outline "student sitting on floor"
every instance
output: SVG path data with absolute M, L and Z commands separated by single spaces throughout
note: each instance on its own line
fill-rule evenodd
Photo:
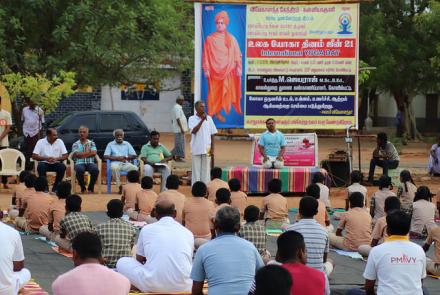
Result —
M 265 265 L 270 260 L 271 256 L 270 252 L 266 249 L 267 238 L 266 231 L 264 225 L 258 220 L 260 213 L 259 207 L 252 205 L 246 207 L 244 214 L 244 218 L 247 222 L 241 226 L 238 236 L 247 240 L 254 244 L 261 256 Z
M 101 240 L 103 257 L 105 261 L 104 264 L 111 268 L 116 268 L 116 262 L 122 257 L 128 257 L 132 256 L 132 249 L 134 245 L 137 232 L 135 227 L 128 222 L 122 219 L 123 213 L 123 205 L 121 201 L 117 199 L 112 199 L 107 204 L 107 215 L 110 219 L 106 222 L 100 224 L 96 227 L 96 231 Z
M 44 191 L 47 190 L 48 184 L 46 178 L 42 177 L 38 177 L 36 180 L 34 185 L 36 192 L 29 196 L 25 201 L 23 205 L 24 213 L 23 217 L 17 217 L 15 221 L 17 227 L 22 230 L 29 231 L 38 232 L 40 227 L 48 224 L 48 220 L 49 210 L 50 206 L 53 201 L 52 197 Z
M 329 239 L 327 229 L 319 224 L 314 218 L 318 211 L 318 202 L 314 197 L 306 196 L 301 198 L 299 206 L 299 221 L 289 226 L 287 230 L 292 230 L 302 234 L 306 245 L 307 255 L 307 266 L 312 267 L 318 270 L 325 272 L 327 276 L 330 276 L 334 268 L 334 262 L 328 258 L 329 248 Z
M 12 219 L 16 219 L 14 218 L 18 216 L 18 206 L 21 201 L 24 190 L 25 191 L 26 187 L 24 182 L 25 178 L 30 174 L 30 172 L 25 170 L 21 172 L 20 173 L 18 178 L 19 182 L 15 187 L 14 187 L 12 195 L 12 200 L 11 205 L 8 211 L 8 215 L 10 216 L 12 211 L 14 216 Z
M 172 202 L 175 206 L 176 214 L 175 218 L 177 222 L 182 223 L 182 215 L 186 197 L 185 195 L 178 191 L 179 187 L 180 181 L 177 175 L 169 175 L 166 181 L 166 186 L 167 190 L 160 192 L 156 203 L 163 200 L 168 200 Z
M 372 238 L 371 245 L 363 245 L 359 246 L 358 251 L 362 256 L 368 256 L 372 248 L 378 245 L 383 243 L 388 236 L 387 231 L 386 216 L 385 216 L 378 219 L 374 227 L 372 234 Z M 394 210 L 401 210 L 401 203 L 397 197 L 388 197 L 385 201 L 384 209 L 386 214 Z
M 247 195 L 242 191 L 241 190 L 241 185 L 239 180 L 235 178 L 233 178 L 228 181 L 228 183 L 231 193 L 231 206 L 238 208 L 240 212 L 241 220 L 242 222 L 243 220 L 244 211 L 247 206 Z
M 214 234 L 213 218 L 215 217 L 215 208 L 214 203 L 206 199 L 207 189 L 205 184 L 200 181 L 196 181 L 192 187 L 192 197 L 185 200 L 183 212 L 183 219 L 182 224 L 193 233 L 195 241 L 194 242 L 196 249 L 211 239 Z
M 157 200 L 158 196 L 153 189 L 153 179 L 148 176 L 144 176 L 141 181 L 141 185 L 142 189 L 136 193 L 135 207 L 135 211 L 130 212 L 129 217 L 133 220 L 140 221 L 144 221 L 148 223 L 152 223 L 158 220 L 153 217 L 151 217 L 151 213 Z
M 320 200 L 324 203 L 326 208 L 331 208 L 330 195 L 329 188 L 324 184 L 325 180 L 325 179 L 324 175 L 320 172 L 317 172 L 313 177 L 312 183 L 316 184 L 319 186 L 320 190 Z
M 255 290 L 251 289 L 251 293 L 255 295 L 271 295 L 275 294 L 280 295 L 290 295 L 292 286 L 292 278 L 290 274 L 286 269 L 281 266 L 275 265 L 268 265 L 258 270 L 255 276 Z
M 321 225 L 329 232 L 331 232 L 334 230 L 333 225 L 331 225 L 329 216 L 324 203 L 320 199 L 320 187 L 316 184 L 310 184 L 306 189 L 306 196 L 310 196 L 314 198 L 318 201 L 318 209 L 317 213 L 314 217 L 315 220 Z M 296 219 L 298 216 L 297 214 Z
M 330 245 L 336 248 L 348 251 L 358 251 L 358 246 L 372 243 L 371 242 L 371 216 L 363 208 L 363 203 L 364 199 L 362 193 L 356 192 L 350 196 L 350 209 L 342 217 L 337 228 L 336 235 L 333 233 L 329 233 Z M 345 228 L 345 237 L 342 236 L 342 232 Z
M 229 189 L 228 183 L 224 181 L 221 179 L 222 173 L 222 169 L 219 167 L 215 167 L 211 169 L 211 181 L 207 184 L 208 196 L 208 200 L 215 202 L 216 194 L 217 190 L 221 188 L 225 188 Z
M 58 198 L 57 200 L 53 201 L 49 209 L 48 225 L 44 225 L 39 228 L 39 233 L 49 239 L 53 240 L 56 235 L 59 235 L 60 229 L 60 223 L 61 219 L 65 216 L 65 200 L 71 193 L 71 183 L 67 181 L 61 181 L 58 185 L 56 194 Z
M 260 209 L 260 219 L 264 219 L 265 221 L 266 228 L 280 228 L 284 225 L 289 224 L 288 216 L 288 212 L 287 199 L 281 195 L 282 182 L 278 179 L 271 179 L 268 184 L 268 189 L 270 194 L 264 197 Z
M 427 258 L 427 262 L 426 266 L 427 272 L 431 273 L 431 274 L 436 276 L 440 276 L 440 226 L 435 226 L 437 227 L 432 228 L 428 235 L 428 236 L 423 246 L 424 251 L 427 252 L 429 249 L 432 243 L 434 243 L 434 247 L 435 256 L 434 260 Z
M 34 174 L 28 173 L 26 177 L 24 179 L 24 183 L 25 189 L 19 194 L 16 193 L 15 208 L 11 208 L 8 214 L 8 215 L 11 220 L 15 220 L 15 218 L 19 216 L 23 216 L 24 212 L 24 205 L 27 201 L 28 198 L 35 193 L 34 185 L 37 178 Z
M 54 242 L 61 248 L 68 251 L 71 251 L 71 242 L 79 233 L 89 231 L 94 231 L 93 225 L 89 217 L 81 213 L 81 206 L 82 200 L 80 196 L 76 195 L 71 195 L 66 198 L 66 214 L 64 218 L 60 221 L 60 235 L 54 238 Z
M 372 219 L 373 224 L 375 224 L 377 220 L 385 215 L 384 207 L 385 199 L 391 196 L 396 196 L 396 194 L 390 190 L 392 189 L 391 179 L 389 176 L 383 175 L 379 178 L 379 190 L 374 193 L 371 198 L 370 205 L 370 212 Z
M 77 235 L 72 242 L 73 256 L 73 260 L 75 268 L 57 277 L 52 285 L 53 295 L 75 295 L 79 294 L 84 295 L 106 294 L 119 295 L 125 295 L 129 293 L 131 285 L 128 279 L 114 271 L 102 265 L 103 259 L 102 254 L 102 244 L 99 237 L 95 233 L 83 232 Z
M 136 170 L 132 170 L 127 173 L 127 182 L 129 182 L 122 186 L 122 192 L 121 201 L 123 202 L 124 206 L 124 210 L 128 215 L 135 211 L 136 195 L 138 192 L 142 190 L 142 188 L 140 184 L 139 183 L 139 172 Z
M 434 220 L 436 209 L 435 205 L 431 202 L 432 196 L 431 192 L 427 186 L 420 186 L 417 190 L 414 200 L 413 207 L 411 222 L 410 233 L 410 238 L 415 239 L 426 239 L 429 232 L 432 228 L 436 226 L 435 220 Z
M 229 190 L 230 189 L 224 188 L 219 188 L 216 193 L 216 197 L 215 204 L 217 205 L 216 210 L 216 212 L 222 208 L 226 206 L 230 206 L 231 202 L 231 194 Z
M 281 263 L 283 267 L 287 269 L 291 275 L 293 282 L 294 282 L 291 290 L 291 294 L 300 295 L 320 295 L 324 294 L 326 295 L 330 294 L 329 282 L 325 273 L 311 267 L 306 266 L 307 260 L 306 247 L 303 236 L 299 233 L 295 231 L 287 231 L 280 235 L 277 240 L 277 249 L 276 260 Z
M 363 176 L 361 172 L 357 170 L 355 170 L 350 174 L 351 184 L 351 185 L 347 187 L 347 194 L 345 210 L 348 211 L 349 209 L 349 197 L 352 193 L 357 192 L 361 192 L 364 197 L 364 203 L 366 207 L 367 205 L 367 189 L 365 186 L 361 185 L 363 178 Z
M 422 286 L 422 282 L 426 275 L 426 258 L 422 248 L 418 245 L 408 240 L 408 234 L 410 226 L 410 217 L 405 213 L 400 210 L 393 210 L 386 217 L 388 238 L 384 243 L 373 248 L 369 255 L 363 276 L 365 280 L 364 290 L 357 289 L 348 291 L 347 295 L 363 295 L 376 294 L 375 285 L 377 280 L 377 295 L 383 295 L 395 294 L 404 295 L 416 295 L 428 294 L 423 291 Z
M 0 276 L 0 294 L 7 295 L 16 295 L 19 291 L 31 278 L 30 270 L 24 268 L 24 255 L 22 241 L 19 232 L 11 227 L 0 221 L 0 269 L 1 267 Z
M 412 211 L 412 207 L 415 195 L 417 188 L 414 182 L 410 173 L 411 172 L 407 170 L 403 170 L 400 174 L 400 181 L 401 183 L 398 188 L 397 192 L 397 196 L 401 201 L 402 206 L 402 210 L 411 215 Z

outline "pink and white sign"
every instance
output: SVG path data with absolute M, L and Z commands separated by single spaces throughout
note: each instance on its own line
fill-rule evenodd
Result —
M 291 167 L 318 167 L 318 142 L 316 133 L 305 133 L 303 134 L 285 134 L 286 144 L 287 142 L 286 149 L 284 156 L 284 166 Z M 255 138 L 253 146 L 252 159 L 252 165 L 258 166 L 261 165 L 261 155 L 258 147 L 259 135 L 255 135 Z

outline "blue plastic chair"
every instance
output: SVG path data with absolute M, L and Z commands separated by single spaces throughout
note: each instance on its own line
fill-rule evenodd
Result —
M 111 160 L 107 159 L 106 162 L 107 182 L 107 193 L 111 193 L 112 172 L 111 167 Z M 124 171 L 120 171 L 120 176 L 126 176 L 128 172 Z M 132 161 L 135 166 L 138 166 L 138 159 L 135 159 Z

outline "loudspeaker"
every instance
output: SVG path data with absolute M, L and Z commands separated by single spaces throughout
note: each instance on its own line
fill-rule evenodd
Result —
M 331 186 L 334 187 L 345 187 L 349 185 L 350 175 L 349 167 L 349 163 L 347 159 L 347 161 L 335 161 L 323 160 L 321 163 L 321 167 L 327 170 L 328 173 L 332 180 L 331 182 Z

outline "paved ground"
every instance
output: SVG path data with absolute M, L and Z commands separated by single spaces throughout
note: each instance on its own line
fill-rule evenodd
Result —
M 71 260 L 63 256 L 56 253 L 45 243 L 35 239 L 36 235 L 29 235 L 27 236 L 22 236 L 25 252 L 26 259 L 25 264 L 31 270 L 32 276 L 45 290 L 51 293 L 51 284 L 57 276 L 73 268 L 73 264 Z M 330 279 L 332 294 L 345 294 L 346 290 L 358 287 L 362 285 L 364 281 L 362 277 L 362 273 L 365 266 L 365 262 L 338 255 L 331 251 L 330 256 L 336 263 L 336 268 Z M 424 283 L 431 294 L 440 294 L 440 281 L 432 278 L 427 278 Z M 107 218 L 104 212 L 85 212 L 96 224 L 105 221 Z M 269 251 L 274 254 L 276 251 L 276 238 L 269 236 L 268 245 Z M 338 224 L 334 221 L 334 225 Z

